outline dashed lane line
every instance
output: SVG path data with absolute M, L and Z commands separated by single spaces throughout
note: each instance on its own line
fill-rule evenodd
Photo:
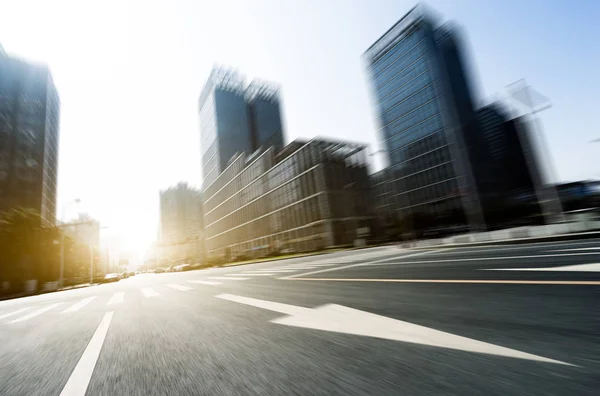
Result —
M 92 301 L 97 297 L 95 296 L 90 296 L 92 297 L 85 298 L 73 305 L 61 312 L 64 313 L 62 314 L 67 313 L 76 312 L 77 311 Z

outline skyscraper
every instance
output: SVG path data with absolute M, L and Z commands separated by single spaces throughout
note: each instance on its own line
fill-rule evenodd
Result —
M 283 147 L 283 132 L 277 87 L 271 84 L 254 81 L 247 87 L 243 76 L 233 71 L 222 68 L 214 68 L 211 73 L 201 93 L 199 101 L 202 164 L 203 172 L 203 189 L 211 184 L 216 178 L 227 166 L 229 162 L 235 155 L 243 152 L 249 155 L 259 148 L 273 146 L 278 150 Z
M 396 213 L 410 235 L 418 237 L 428 230 L 447 229 L 465 230 L 469 229 L 480 230 L 486 227 L 482 197 L 489 193 L 485 170 L 485 145 L 478 135 L 476 117 L 468 79 L 456 29 L 448 25 L 439 27 L 432 15 L 419 5 L 402 18 L 367 50 L 364 56 L 368 67 L 381 133 L 390 163 L 389 174 L 393 176 L 393 198 Z M 481 166 L 481 172 L 474 172 L 474 162 Z
M 24 207 L 36 209 L 49 224 L 54 224 L 56 220 L 56 197 L 59 129 L 59 98 L 49 70 L 47 66 L 34 64 L 6 55 L 0 49 L 0 212 L 16 207 Z

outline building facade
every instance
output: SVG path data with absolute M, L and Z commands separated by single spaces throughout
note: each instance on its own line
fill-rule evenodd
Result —
M 197 190 L 192 188 L 185 183 L 180 183 L 175 186 L 160 192 L 160 212 L 159 243 L 161 259 L 168 262 L 185 261 L 189 264 L 202 261 L 205 253 L 201 193 Z
M 480 134 L 468 73 L 461 47 L 460 30 L 451 24 L 441 25 L 420 5 L 414 8 L 371 46 L 365 53 L 380 131 L 390 164 L 388 175 L 393 199 L 394 211 L 407 239 L 440 233 L 487 229 L 488 224 L 487 216 L 497 190 L 490 175 L 493 171 L 484 138 Z
M 207 255 L 214 260 L 228 260 L 244 257 L 256 257 L 279 253 L 317 250 L 339 245 L 350 245 L 368 235 L 373 217 L 371 212 L 369 194 L 370 190 L 364 145 L 320 139 L 307 141 L 298 140 L 291 143 L 277 154 L 272 146 L 249 156 L 243 153 L 237 156 L 215 181 L 204 190 L 204 215 Z
M 242 152 L 249 155 L 261 147 L 268 147 L 273 146 L 277 149 L 283 148 L 283 130 L 279 102 L 278 89 L 273 84 L 254 81 L 247 86 L 243 76 L 233 71 L 220 68 L 214 68 L 211 73 L 201 93 L 199 101 L 202 165 L 203 173 L 203 186 L 210 185 L 227 166 L 232 158 Z
M 8 56 L 0 51 L 0 212 L 16 207 L 24 207 L 36 209 L 41 215 L 44 221 L 50 224 L 56 224 L 56 202 L 59 126 L 59 98 L 49 70 L 47 66 L 33 64 Z

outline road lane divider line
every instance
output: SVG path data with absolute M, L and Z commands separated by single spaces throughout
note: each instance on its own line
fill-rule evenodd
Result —
M 37 316 L 54 308 L 63 304 L 63 302 L 59 302 L 44 307 L 37 310 L 12 321 L 9 323 L 15 323 L 25 321 Z
M 337 267 L 323 269 L 315 271 L 311 271 L 306 273 L 296 274 L 284 277 L 277 279 L 289 279 L 294 278 L 326 272 L 334 271 L 339 270 L 361 266 L 366 266 L 375 265 L 382 262 L 391 260 L 394 258 L 387 257 L 377 260 L 368 262 L 364 262 Z M 432 253 L 439 251 L 440 249 L 437 250 L 423 251 L 407 255 L 402 257 L 403 258 L 414 257 Z
M 147 287 L 146 288 L 142 288 L 141 290 L 145 298 L 146 297 L 148 298 L 157 296 L 161 295 L 154 290 L 154 289 Z
M 397 279 L 375 278 L 298 278 L 278 278 L 283 280 L 306 281 L 321 281 L 344 282 L 356 282 L 409 283 L 435 283 L 458 284 L 514 284 L 537 285 L 600 285 L 600 281 L 570 281 L 534 280 L 471 280 L 449 279 Z
M 529 271 L 552 272 L 600 272 L 600 263 L 590 263 L 588 264 L 580 264 L 561 266 L 552 267 L 522 268 L 505 268 L 483 269 L 478 269 L 485 271 Z
M 108 302 L 107 305 L 111 305 L 118 304 L 122 303 L 124 299 L 124 292 L 116 292 L 111 298 Z
M 89 343 L 83 353 L 80 359 L 59 396 L 85 396 L 86 392 L 108 331 L 115 311 L 111 311 L 106 313 L 98 326 Z
M 250 278 L 239 277 L 236 275 L 232 275 L 234 276 L 230 276 L 224 277 L 226 276 L 221 276 L 207 277 L 207 279 L 216 280 L 247 280 Z
M 273 273 L 241 273 L 240 276 L 272 276 L 275 274 Z
M 76 312 L 77 311 L 92 301 L 97 297 L 95 296 L 90 296 L 92 297 L 85 298 L 82 300 L 71 306 L 63 311 L 62 312 L 63 314 L 66 313 Z
M 199 280 L 188 280 L 188 282 L 197 284 L 208 285 L 214 286 L 215 285 L 219 285 L 223 283 L 219 282 L 209 281 Z
M 598 255 L 600 252 L 596 252 L 592 253 L 574 253 L 566 254 L 544 255 L 535 255 L 513 256 L 492 257 L 472 258 L 451 259 L 433 260 L 414 261 L 402 262 L 395 262 L 373 264 L 376 266 L 414 264 L 419 264 L 453 262 L 480 261 L 508 260 L 517 259 L 542 258 L 564 257 L 568 256 L 591 255 Z
M 8 313 L 0 316 L 0 320 L 16 315 L 27 310 L 33 308 L 31 307 L 25 307 Z
M 179 291 L 187 291 L 192 290 L 194 289 L 190 287 L 177 284 L 165 284 L 165 286 Z

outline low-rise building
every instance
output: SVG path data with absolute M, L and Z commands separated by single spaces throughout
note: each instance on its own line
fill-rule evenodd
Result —
M 232 159 L 226 169 L 203 191 L 206 246 L 208 258 L 215 260 L 227 260 L 244 257 L 257 257 L 288 252 L 302 252 L 361 243 L 369 236 L 373 218 L 369 197 L 370 189 L 365 151 L 366 145 L 353 143 L 317 138 L 309 141 L 295 140 L 277 154 L 273 147 L 258 150 L 250 156 L 243 153 Z

